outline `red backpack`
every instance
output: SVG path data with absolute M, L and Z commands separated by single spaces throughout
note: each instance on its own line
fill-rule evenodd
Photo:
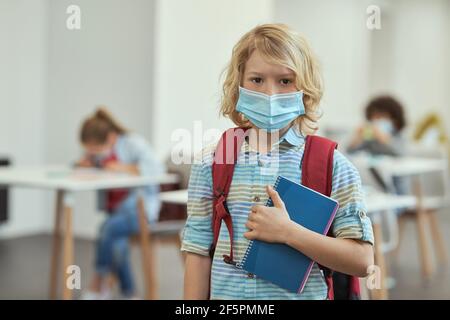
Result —
M 214 192 L 212 225 L 213 231 L 213 243 L 210 250 L 210 256 L 213 257 L 219 234 L 222 221 L 224 221 L 228 229 L 230 240 L 230 255 L 224 255 L 224 262 L 236 265 L 233 259 L 233 235 L 232 218 L 227 208 L 226 201 L 232 181 L 234 170 L 242 144 L 247 134 L 247 129 L 239 128 L 231 128 L 224 132 L 217 146 L 214 156 L 212 167 L 213 193 Z M 334 151 L 337 147 L 337 143 L 325 138 L 318 136 L 307 136 L 304 154 L 302 160 L 302 184 L 327 196 L 331 196 L 332 184 L 333 160 Z M 336 299 L 345 299 L 356 300 L 360 299 L 360 295 L 359 278 L 332 271 L 324 266 L 318 266 L 323 270 L 328 289 L 327 297 L 331 300 Z M 332 236 L 330 231 L 327 236 Z

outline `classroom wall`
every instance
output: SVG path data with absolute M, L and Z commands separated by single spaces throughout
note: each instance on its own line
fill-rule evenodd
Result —
M 342 126 L 346 127 L 357 124 L 361 117 L 359 109 L 367 97 L 369 83 L 368 79 L 369 53 L 369 47 L 372 31 L 365 26 L 367 17 L 366 10 L 369 1 L 353 0 L 340 1 L 326 0 L 311 1 L 303 0 L 280 0 L 275 2 L 275 18 L 276 22 L 286 23 L 306 37 L 320 61 L 324 80 L 324 94 L 321 104 L 324 114 L 320 122 L 321 127 L 331 126 L 336 127 Z
M 82 120 L 92 112 L 97 104 L 105 104 L 121 121 L 124 125 L 129 125 L 131 129 L 142 134 L 147 139 L 151 140 L 153 121 L 152 115 L 153 77 L 154 1 L 142 0 L 123 1 L 119 0 L 50 0 L 49 81 L 49 101 L 47 112 L 48 141 L 45 160 L 49 163 L 70 163 L 80 156 L 81 151 L 78 140 L 79 127 Z M 94 192 L 77 194 L 74 221 L 74 231 L 77 236 L 95 237 L 104 215 L 96 211 L 96 197 Z M 73 3 L 81 8 L 81 30 L 70 31 L 66 27 L 66 8 Z
M 0 60 L 0 154 L 10 157 L 14 164 L 25 165 L 39 165 L 45 162 L 44 151 L 46 147 L 46 138 L 45 113 L 47 102 L 48 34 L 48 5 L 47 0 L 1 0 L 0 6 Z M 10 198 L 9 224 L 0 225 L 0 238 L 24 235 L 41 231 L 47 227 L 50 218 L 44 211 L 46 193 L 18 188 L 11 190 Z
M 445 0 L 428 1 L 412 0 L 401 0 L 388 3 L 385 8 L 386 16 L 381 20 L 387 23 L 378 33 L 373 42 L 372 77 L 373 85 L 373 93 L 380 92 L 392 92 L 400 98 L 407 108 L 408 120 L 413 125 L 430 111 L 440 112 L 446 122 L 448 133 L 450 133 L 450 93 L 448 89 L 450 82 L 450 40 L 448 35 L 450 31 L 450 2 Z
M 304 0 L 278 0 L 275 6 L 275 21 L 287 23 L 305 35 L 309 40 L 321 61 L 325 83 L 325 92 L 322 104 L 324 115 L 320 122 L 322 127 L 338 127 L 347 128 L 356 125 L 363 117 L 363 109 L 371 96 L 382 93 L 394 94 L 405 105 L 407 116 L 412 126 L 429 111 L 437 111 L 444 117 L 447 127 L 447 132 L 450 133 L 450 94 L 448 88 L 450 81 L 450 53 L 448 32 L 450 31 L 450 2 L 446 0 L 427 1 L 413 0 L 401 0 L 395 1 L 375 0 L 371 1 L 349 0 L 342 1 L 320 0 L 312 2 Z M 366 26 L 366 21 L 369 15 L 366 10 L 369 5 L 379 6 L 381 10 L 381 30 L 369 30 Z
M 81 121 L 92 112 L 97 104 L 105 104 L 125 124 L 132 125 L 133 129 L 150 139 L 151 133 L 151 117 L 153 88 L 152 75 L 154 1 L 142 0 L 127 1 L 125 6 L 123 0 L 50 0 L 50 9 L 49 89 L 50 95 L 48 111 L 49 117 L 48 122 L 49 132 L 58 133 L 49 136 L 47 159 L 51 162 L 66 162 L 72 160 L 79 155 L 78 132 Z M 81 30 L 67 30 L 66 25 L 66 8 L 73 3 L 81 8 Z
M 232 48 L 243 34 L 258 24 L 272 22 L 273 0 L 249 0 L 245 1 L 233 0 L 228 1 L 214 0 L 188 0 L 184 1 L 172 0 L 158 0 L 156 9 L 155 72 L 155 78 L 154 115 L 156 119 L 153 128 L 153 141 L 160 155 L 164 157 L 170 154 L 171 147 L 178 144 L 181 139 L 174 139 L 169 143 L 173 130 L 180 129 L 194 132 L 194 121 L 203 120 L 203 130 L 214 128 L 221 130 L 232 126 L 232 122 L 219 116 L 219 105 L 221 94 L 220 74 L 230 59 Z M 192 148 L 194 152 L 201 148 L 201 144 L 196 144 Z

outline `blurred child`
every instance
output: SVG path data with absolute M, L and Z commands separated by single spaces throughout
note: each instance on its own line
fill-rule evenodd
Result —
M 402 136 L 402 131 L 406 125 L 403 106 L 396 100 L 392 97 L 388 96 L 379 96 L 370 101 L 366 108 L 365 113 L 367 123 L 357 129 L 351 142 L 348 149 L 349 154 L 359 151 L 366 151 L 374 155 L 383 155 L 400 156 L 404 152 L 405 142 Z
M 365 115 L 368 123 L 358 128 L 347 150 L 350 153 L 355 153 L 359 151 L 365 151 L 372 155 L 403 156 L 405 153 L 406 142 L 402 133 L 406 125 L 403 106 L 391 96 L 379 96 L 370 101 L 365 110 Z M 410 183 L 408 177 L 392 177 L 392 183 L 393 191 L 397 194 L 408 194 L 410 191 Z
M 129 258 L 129 237 L 139 231 L 139 226 L 137 212 L 137 190 L 118 189 L 105 192 L 106 209 L 109 214 L 101 229 L 97 243 L 95 265 L 96 274 L 92 280 L 88 291 L 83 294 L 83 299 L 111 299 L 111 289 L 106 281 L 110 273 L 119 279 L 121 292 L 124 298 L 135 298 L 135 290 Z M 77 164 L 83 167 L 96 167 L 115 172 L 136 175 L 154 176 L 163 172 L 162 165 L 157 161 L 151 148 L 148 143 L 142 136 L 130 132 L 117 122 L 105 108 L 99 107 L 93 116 L 86 119 L 82 125 L 80 135 L 80 140 L 86 154 Z M 152 185 L 146 187 L 143 191 L 144 203 L 149 222 L 155 221 L 158 217 L 160 205 L 158 196 L 159 186 Z

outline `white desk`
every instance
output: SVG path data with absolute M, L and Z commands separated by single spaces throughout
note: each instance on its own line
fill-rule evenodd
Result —
M 417 205 L 417 200 L 414 196 L 410 196 L 406 195 L 404 196 L 388 194 L 386 193 L 377 192 L 371 193 L 365 196 L 367 208 L 369 214 L 375 214 L 382 211 L 393 210 L 407 208 L 413 208 Z
M 72 223 L 73 201 L 73 193 L 78 191 L 101 190 L 120 188 L 141 188 L 153 184 L 174 183 L 178 181 L 177 175 L 167 174 L 155 177 L 145 177 L 111 173 L 93 169 L 75 169 L 65 166 L 46 166 L 44 167 L 9 167 L 0 169 L 0 184 L 15 187 L 37 188 L 54 190 L 57 192 L 56 203 L 50 278 L 50 298 L 56 298 L 60 253 L 63 257 L 63 299 L 72 299 L 72 290 L 66 284 L 70 274 L 65 271 L 74 263 Z M 140 227 L 141 243 L 144 252 L 148 252 L 148 229 L 144 205 L 142 198 L 138 197 L 138 209 Z M 151 268 L 148 256 L 144 253 L 143 258 L 144 271 Z M 146 278 L 146 288 L 149 290 L 152 279 Z M 147 292 L 147 297 L 151 298 L 155 296 L 156 292 Z M 149 272 L 144 272 L 145 276 L 151 277 L 153 273 L 151 269 Z M 64 239 L 61 253 L 60 242 L 61 235 Z
M 0 184 L 27 187 L 49 189 L 61 189 L 67 191 L 83 191 L 122 188 L 127 188 L 142 187 L 153 184 L 168 183 L 173 183 L 178 182 L 177 176 L 173 174 L 166 174 L 155 177 L 151 177 L 135 176 L 127 174 L 112 173 L 96 169 L 75 169 L 65 166 L 45 166 L 43 167 L 16 167 L 0 168 Z
M 385 156 L 373 157 L 363 154 L 351 156 L 352 163 L 353 161 L 358 168 L 376 168 L 386 182 L 391 181 L 392 177 L 411 177 L 412 181 L 413 191 L 416 198 L 415 217 L 419 242 L 419 247 L 423 278 L 428 279 L 432 276 L 434 269 L 427 242 L 426 230 L 429 224 L 432 230 L 431 234 L 437 251 L 438 258 L 442 264 L 446 264 L 448 260 L 445 240 L 442 235 L 436 214 L 436 210 L 448 205 L 449 180 L 448 175 L 448 162 L 444 159 L 439 159 L 415 157 L 389 157 Z M 431 173 L 441 173 L 443 178 L 445 195 L 441 197 L 425 197 L 422 176 Z
M 434 172 L 445 171 L 447 168 L 447 162 L 442 159 L 438 159 L 414 157 L 400 157 L 378 156 L 370 156 L 363 154 L 357 155 L 350 156 L 351 161 L 355 163 L 358 167 L 360 166 L 368 168 L 378 168 L 382 174 L 391 176 L 411 176 L 424 174 Z
M 183 190 L 170 191 L 162 192 L 160 194 L 160 201 L 172 204 L 186 205 L 188 201 L 188 193 L 187 189 L 183 189 Z
M 398 232 L 397 215 L 392 211 L 399 209 L 409 209 L 413 208 L 417 205 L 417 201 L 416 197 L 407 195 L 402 196 L 384 193 L 375 191 L 372 191 L 365 194 L 367 210 L 372 222 L 374 238 L 375 240 L 374 246 L 375 264 L 379 267 L 381 280 L 380 278 L 381 289 L 377 290 L 371 290 L 371 296 L 373 300 L 384 300 L 388 299 L 388 290 L 386 284 L 387 275 L 386 270 L 385 253 L 390 251 L 398 245 Z M 384 242 L 382 230 L 382 213 L 388 218 L 386 225 L 390 235 L 388 242 Z M 363 290 L 365 287 L 361 286 Z
M 381 211 L 398 209 L 401 208 L 411 208 L 416 205 L 416 201 L 415 197 L 411 196 L 399 196 L 377 192 L 375 193 L 370 193 L 366 198 L 366 202 L 368 210 L 368 213 L 373 213 Z M 187 204 L 188 198 L 188 193 L 187 189 L 180 190 L 161 192 L 160 197 L 161 201 L 168 203 L 177 204 Z

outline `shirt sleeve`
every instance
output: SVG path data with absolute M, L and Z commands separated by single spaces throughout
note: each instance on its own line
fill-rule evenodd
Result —
M 135 163 L 138 167 L 140 174 L 144 176 L 152 176 L 159 175 L 164 173 L 165 169 L 162 163 L 156 158 L 155 154 L 152 149 L 148 142 L 143 138 L 137 135 L 133 135 L 129 138 L 131 143 L 130 144 L 132 148 L 132 157 Z
M 336 150 L 334 154 L 334 160 L 331 197 L 339 202 L 339 207 L 332 225 L 332 232 L 335 237 L 340 238 L 347 238 L 361 240 L 373 244 L 374 242 L 372 226 L 370 219 L 367 215 L 367 211 L 359 173 L 353 164 L 338 151 Z
M 213 241 L 212 220 L 212 211 L 213 199 L 211 163 L 212 156 L 205 150 L 203 154 L 195 157 L 196 159 L 192 165 L 188 189 L 188 206 L 187 204 L 188 215 L 185 226 L 183 230 L 181 251 L 189 252 L 205 256 L 209 255 L 210 247 Z

